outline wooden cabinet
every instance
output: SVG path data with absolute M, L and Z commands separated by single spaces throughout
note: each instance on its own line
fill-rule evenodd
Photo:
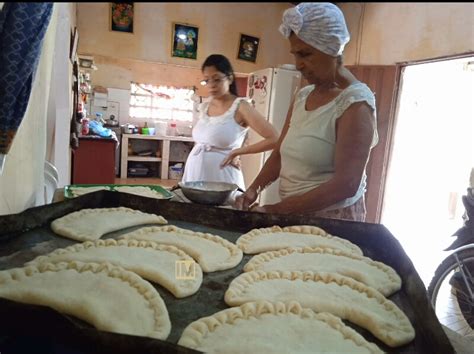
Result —
M 170 147 L 173 142 L 193 142 L 193 138 L 189 137 L 157 136 L 153 135 L 130 134 L 122 134 L 121 145 L 121 161 L 120 176 L 122 179 L 127 178 L 128 172 L 128 161 L 143 162 L 154 162 L 160 164 L 160 169 L 159 179 L 168 179 L 168 173 L 170 162 L 185 162 L 185 160 L 170 160 Z M 158 146 L 159 156 L 138 156 L 129 154 L 129 141 L 134 139 L 143 140 L 158 141 Z
M 115 164 L 116 142 L 114 139 L 102 138 L 79 137 L 79 147 L 73 151 L 72 184 L 113 184 L 115 181 Z

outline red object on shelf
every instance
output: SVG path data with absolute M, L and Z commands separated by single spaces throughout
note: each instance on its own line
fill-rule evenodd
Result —
M 115 184 L 115 164 L 116 142 L 112 139 L 90 138 L 83 138 L 79 138 L 79 148 L 73 151 L 72 182 L 74 184 Z
M 81 130 L 82 135 L 88 135 L 89 131 L 89 119 L 85 118 L 83 118 L 81 122 L 82 123 Z

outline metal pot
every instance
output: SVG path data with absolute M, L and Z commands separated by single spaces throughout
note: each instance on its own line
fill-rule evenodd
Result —
M 133 134 L 134 132 L 134 128 L 136 128 L 132 125 L 130 124 L 126 124 L 121 126 L 122 130 L 122 133 L 127 134 Z
M 193 202 L 200 204 L 215 205 L 222 205 L 232 193 L 237 190 L 243 191 L 235 184 L 219 182 L 192 181 L 194 182 L 179 182 L 172 190 L 180 188 L 183 192 L 184 196 Z
M 106 120 L 106 124 L 110 126 L 115 127 L 119 125 L 119 122 L 114 115 L 110 115 L 109 119 Z

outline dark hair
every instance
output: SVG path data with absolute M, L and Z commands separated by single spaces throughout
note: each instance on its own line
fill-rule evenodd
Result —
M 207 67 L 214 66 L 218 71 L 223 73 L 227 76 L 232 76 L 232 82 L 229 88 L 230 93 L 238 97 L 235 81 L 235 77 L 233 69 L 231 64 L 229 60 L 225 56 L 218 54 L 213 54 L 208 56 L 202 65 L 201 69 L 202 71 Z

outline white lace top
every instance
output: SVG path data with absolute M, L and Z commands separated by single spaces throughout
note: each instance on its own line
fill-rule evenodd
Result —
M 376 108 L 374 95 L 367 85 L 357 82 L 347 87 L 334 99 L 328 103 L 312 111 L 306 111 L 305 107 L 307 98 L 314 88 L 314 84 L 302 88 L 297 94 L 293 110 L 289 129 L 280 149 L 281 157 L 280 186 L 280 199 L 303 194 L 328 181 L 334 175 L 334 162 L 336 138 L 336 121 L 352 103 L 366 101 L 375 112 Z M 325 209 L 330 210 L 342 208 L 352 205 L 365 193 L 366 185 L 366 177 L 365 170 L 357 193 L 353 196 Z M 374 129 L 374 136 L 371 147 L 375 146 L 378 141 L 378 137 L 375 120 Z
M 235 120 L 235 115 L 242 98 L 236 98 L 230 108 L 220 116 L 208 116 L 209 102 L 205 102 L 200 105 L 199 112 L 200 110 L 199 118 L 194 127 L 192 134 L 193 138 L 196 143 L 189 155 L 186 163 L 183 178 L 183 182 L 192 181 L 204 181 L 227 182 L 237 184 L 240 188 L 245 189 L 245 186 L 242 171 L 233 166 L 229 165 L 222 169 L 220 168 L 220 164 L 231 151 L 242 146 L 247 132 L 249 128 L 240 126 Z

